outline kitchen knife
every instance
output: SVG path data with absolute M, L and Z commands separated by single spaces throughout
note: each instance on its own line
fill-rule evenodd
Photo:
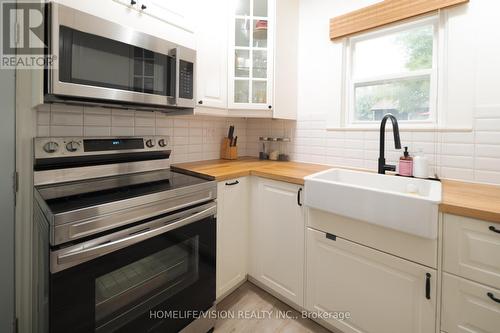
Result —
M 229 129 L 228 138 L 232 140 L 230 141 L 232 141 L 234 134 L 234 127 L 232 124 Z

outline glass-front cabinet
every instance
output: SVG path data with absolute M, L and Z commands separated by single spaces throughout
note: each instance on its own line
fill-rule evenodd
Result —
M 274 9 L 273 0 L 234 0 L 234 11 L 230 21 L 229 52 L 229 109 L 272 109 L 273 47 L 273 25 Z

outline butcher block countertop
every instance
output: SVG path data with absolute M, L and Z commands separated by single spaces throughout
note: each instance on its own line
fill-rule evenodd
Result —
M 304 185 L 304 178 L 315 173 L 332 168 L 332 166 L 295 162 L 285 162 L 263 161 L 249 157 L 244 157 L 234 161 L 222 160 L 215 160 L 178 164 L 170 168 L 175 171 L 191 174 L 212 180 L 220 181 L 252 175 L 275 180 L 287 182 L 300 185 Z M 493 222 L 500 223 L 500 186 L 496 186 L 455 181 L 443 180 L 443 201 L 439 209 L 446 213 L 478 219 Z
M 179 164 L 171 166 L 172 170 L 196 175 L 205 178 L 219 181 L 252 175 L 300 185 L 304 185 L 304 178 L 315 173 L 332 168 L 331 166 L 294 162 L 261 161 L 255 158 L 245 157 L 233 161 L 225 160 L 214 160 Z

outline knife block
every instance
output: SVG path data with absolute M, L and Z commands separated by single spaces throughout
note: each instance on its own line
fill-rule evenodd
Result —
M 238 158 L 238 150 L 237 146 L 231 147 L 230 145 L 231 141 L 229 138 L 225 138 L 222 140 L 221 147 L 221 159 L 230 160 L 237 160 Z

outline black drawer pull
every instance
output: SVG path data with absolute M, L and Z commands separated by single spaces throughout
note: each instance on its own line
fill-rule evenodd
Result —
M 496 233 L 500 233 L 500 230 L 494 227 L 495 226 L 491 226 L 490 225 L 489 230 L 495 232 Z
M 236 182 L 228 183 L 224 184 L 227 186 L 232 186 L 240 184 L 239 183 L 239 181 L 234 181 Z
M 337 236 L 333 234 L 327 233 L 326 236 L 326 238 L 330 240 L 335 241 L 337 240 Z
M 431 280 L 431 275 L 430 273 L 426 273 L 426 285 L 425 289 L 426 295 L 426 299 L 430 300 L 431 298 L 431 284 L 430 278 Z
M 487 295 L 489 298 L 497 303 L 500 303 L 500 299 L 495 297 L 493 293 L 489 292 L 488 291 Z
M 302 206 L 301 199 L 301 195 L 302 189 L 301 187 L 298 191 L 297 198 L 297 204 L 300 206 Z

